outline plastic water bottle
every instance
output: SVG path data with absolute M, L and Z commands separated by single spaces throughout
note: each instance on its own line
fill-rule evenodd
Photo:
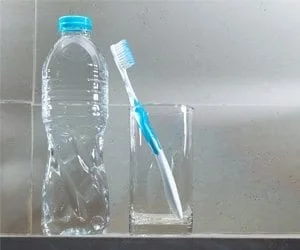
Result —
M 46 131 L 48 141 L 49 157 L 42 192 L 42 224 L 43 232 L 48 235 L 76 235 L 97 234 L 105 232 L 109 221 L 108 190 L 106 175 L 103 160 L 103 136 L 105 131 L 108 115 L 108 73 L 105 60 L 91 40 L 92 22 L 90 18 L 82 16 L 64 16 L 58 19 L 58 30 L 62 35 L 50 52 L 43 66 L 42 77 L 43 82 L 42 89 L 42 116 Z

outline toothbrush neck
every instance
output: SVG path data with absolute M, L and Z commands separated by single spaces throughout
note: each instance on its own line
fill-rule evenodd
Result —
M 137 98 L 135 94 L 134 89 L 133 89 L 130 81 L 126 70 L 122 70 L 122 73 L 123 79 L 125 83 L 125 87 L 128 94 L 131 105 L 133 106 L 135 100 L 137 100 Z

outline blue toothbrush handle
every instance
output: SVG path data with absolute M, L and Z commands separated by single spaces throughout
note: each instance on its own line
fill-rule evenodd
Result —
M 144 137 L 149 144 L 152 150 L 155 155 L 159 155 L 158 154 L 161 149 L 161 146 L 157 136 L 156 135 L 150 123 L 148 114 L 146 110 L 145 110 L 143 106 L 139 101 L 135 100 L 134 103 L 134 109 L 136 113 L 136 117 L 139 127 L 140 128 L 142 132 Z

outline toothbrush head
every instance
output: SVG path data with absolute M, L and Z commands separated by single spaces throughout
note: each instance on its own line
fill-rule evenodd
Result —
M 123 69 L 127 69 L 134 65 L 135 64 L 135 60 L 127 41 L 125 40 L 121 40 L 121 41 L 117 43 L 110 46 L 111 51 L 116 64 L 121 68 Z

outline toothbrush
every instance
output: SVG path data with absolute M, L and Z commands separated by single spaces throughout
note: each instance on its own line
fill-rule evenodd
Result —
M 139 101 L 133 89 L 126 70 L 135 64 L 135 60 L 126 40 L 122 40 L 117 43 L 110 46 L 111 51 L 115 62 L 125 84 L 126 89 L 131 107 L 133 107 L 135 112 L 135 118 L 139 127 L 141 130 L 144 137 L 148 143 L 154 155 L 161 174 L 166 199 L 171 210 L 176 213 L 177 217 L 181 219 L 183 218 L 183 214 L 182 207 L 180 199 L 174 177 L 167 159 L 158 138 L 155 133 L 150 123 L 147 111 L 145 110 L 143 106 Z

